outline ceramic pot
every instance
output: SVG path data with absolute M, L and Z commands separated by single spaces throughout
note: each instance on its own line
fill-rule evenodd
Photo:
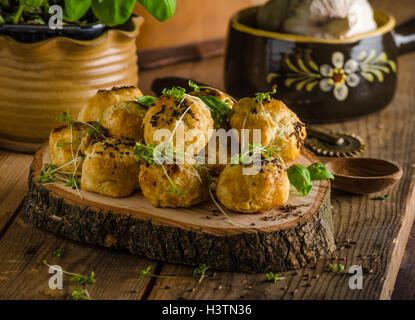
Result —
M 126 85 L 138 85 L 138 71 L 136 49 L 136 39 L 144 19 L 140 17 L 134 17 L 131 21 L 131 26 L 125 30 L 109 29 L 95 39 L 89 40 L 78 40 L 67 37 L 55 37 L 34 43 L 21 43 L 5 35 L 0 36 L 0 147 L 20 151 L 30 152 L 35 150 L 39 144 L 46 140 L 57 116 L 64 111 L 68 111 L 75 117 L 86 101 L 100 89 Z
M 277 84 L 278 88 L 277 98 L 281 99 L 306 122 L 338 122 L 380 110 L 390 103 L 395 93 L 397 81 L 397 55 L 415 50 L 415 19 L 395 28 L 395 17 L 379 12 L 375 12 L 375 19 L 378 25 L 377 30 L 359 35 L 345 40 L 330 40 L 265 31 L 255 28 L 256 6 L 238 12 L 231 18 L 226 57 L 225 84 L 228 92 L 237 97 L 251 96 L 256 92 L 270 91 L 272 85 Z

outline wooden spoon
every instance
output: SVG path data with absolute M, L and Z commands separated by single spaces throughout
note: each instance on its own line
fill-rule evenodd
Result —
M 391 161 L 372 158 L 339 158 L 326 163 L 326 167 L 334 174 L 335 178 L 333 185 L 339 189 L 352 193 L 359 194 L 369 194 L 378 192 L 391 187 L 401 179 L 403 172 L 402 168 L 397 164 Z

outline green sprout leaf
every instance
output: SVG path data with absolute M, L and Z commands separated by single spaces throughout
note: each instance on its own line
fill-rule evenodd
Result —
M 330 272 L 343 272 L 345 268 L 344 265 L 340 264 L 337 265 L 329 264 L 328 268 L 327 266 L 327 271 Z
M 277 93 L 276 85 L 275 85 L 271 88 L 274 89 L 270 92 L 259 92 L 255 94 L 255 98 L 257 102 L 261 104 L 264 100 L 271 100 L 271 95 L 273 95 Z
M 57 121 L 63 123 L 65 123 L 69 128 L 73 127 L 73 126 L 76 121 L 75 119 L 70 116 L 69 111 L 67 111 L 57 117 Z
M 375 200 L 386 200 L 391 198 L 392 197 L 388 194 L 380 196 L 376 196 L 372 199 Z
M 310 174 L 311 181 L 312 180 L 321 180 L 330 179 L 334 180 L 334 177 L 332 173 L 326 168 L 324 164 L 320 163 L 314 163 L 307 168 Z
M 280 277 L 279 274 L 274 274 L 273 272 L 270 272 L 266 273 L 266 276 L 269 281 L 273 281 L 275 283 L 278 281 L 284 280 L 286 278 L 284 277 Z
M 64 249 L 62 248 L 60 248 L 58 249 L 54 251 L 53 250 L 53 255 L 56 257 L 61 257 L 63 254 Z
M 202 265 L 198 267 L 193 270 L 193 277 L 199 277 L 198 283 L 201 283 L 203 280 L 206 274 L 206 271 L 211 267 L 205 264 L 202 264 Z
M 55 165 L 51 164 L 46 164 L 43 169 L 44 170 L 41 170 L 39 178 L 38 177 L 35 181 L 42 184 L 47 183 L 53 182 L 53 181 L 55 177 L 55 171 L 57 168 Z
M 91 300 L 91 298 L 87 289 L 83 288 L 75 288 L 72 292 L 69 298 L 71 300 Z
M 192 89 L 196 92 L 200 92 L 200 88 L 194 81 L 190 80 L 189 81 L 188 83 L 189 87 L 194 88 Z
M 218 123 L 219 127 L 224 123 L 226 123 L 228 119 L 231 109 L 228 105 L 216 97 L 209 95 L 207 96 L 201 96 L 199 97 L 209 108 L 211 112 L 212 118 Z
M 185 97 L 186 91 L 187 90 L 181 87 L 172 87 L 171 89 L 165 88 L 161 91 L 163 95 L 167 95 L 174 96 L 177 100 L 181 100 Z
M 291 184 L 292 185 L 296 188 L 299 193 L 304 196 L 308 194 L 311 190 L 313 185 L 310 176 L 310 174 L 306 167 L 303 166 L 298 164 L 295 164 L 290 167 L 287 171 L 288 177 Z
M 154 105 L 154 104 L 157 99 L 157 98 L 154 97 L 149 95 L 144 95 L 146 96 L 141 96 L 136 98 L 139 104 L 146 107 L 150 107 L 150 106 Z

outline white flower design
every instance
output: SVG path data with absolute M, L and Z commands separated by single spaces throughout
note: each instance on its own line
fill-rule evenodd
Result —
M 324 77 L 319 83 L 321 90 L 325 92 L 329 92 L 333 90 L 334 95 L 337 100 L 342 101 L 346 100 L 348 96 L 349 92 L 349 87 L 356 87 L 360 82 L 360 77 L 356 73 L 359 66 L 358 62 L 351 59 L 344 63 L 344 55 L 340 52 L 334 52 L 332 56 L 332 63 L 334 68 L 326 64 L 322 65 L 320 68 L 320 74 Z

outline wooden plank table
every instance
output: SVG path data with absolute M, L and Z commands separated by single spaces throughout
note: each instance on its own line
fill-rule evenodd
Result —
M 285 279 L 274 284 L 266 281 L 265 274 L 224 273 L 209 271 L 206 279 L 200 284 L 193 278 L 191 267 L 151 261 L 122 252 L 89 246 L 73 242 L 38 229 L 31 224 L 22 210 L 28 171 L 33 156 L 0 151 L 0 299 L 66 299 L 74 287 L 65 281 L 64 290 L 51 290 L 48 286 L 49 273 L 42 260 L 61 265 L 65 270 L 86 274 L 93 270 L 96 274 L 97 281 L 89 292 L 94 299 L 388 299 L 415 299 L 415 230 L 409 235 L 415 213 L 415 176 L 415 147 L 413 143 L 415 130 L 415 54 L 409 54 L 399 59 L 400 68 L 398 92 L 392 104 L 381 112 L 353 121 L 337 124 L 318 126 L 326 129 L 352 132 L 361 136 L 368 143 L 364 156 L 388 158 L 397 162 L 404 168 L 404 178 L 390 193 L 393 198 L 382 201 L 374 201 L 371 197 L 350 195 L 334 190 L 332 196 L 336 239 L 338 250 L 330 257 L 304 269 L 283 273 Z M 141 89 L 149 94 L 152 80 L 157 77 L 170 75 L 188 77 L 222 88 L 223 58 L 217 58 L 167 67 L 141 73 Z M 331 273 L 324 271 L 329 263 L 341 263 L 347 268 L 352 265 L 361 265 L 365 270 L 362 290 L 350 290 L 348 284 L 349 276 L 345 273 Z M 415 15 L 413 0 L 378 0 L 372 2 L 380 9 L 390 11 L 400 22 Z M 176 276 L 174 278 L 140 278 L 139 271 L 150 265 L 156 274 Z M 58 248 L 64 248 L 62 257 L 56 257 L 51 253 Z

